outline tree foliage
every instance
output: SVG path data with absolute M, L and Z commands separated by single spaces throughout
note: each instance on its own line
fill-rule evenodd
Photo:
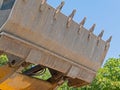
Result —
M 0 55 L 0 66 L 1 66 L 7 63 L 8 61 L 8 60 L 7 56 L 3 54 L 4 55 Z
M 82 87 L 81 90 L 120 90 L 120 58 L 111 58 L 109 59 L 108 59 L 103 68 L 100 69 L 97 74 L 95 79 L 89 87 Z

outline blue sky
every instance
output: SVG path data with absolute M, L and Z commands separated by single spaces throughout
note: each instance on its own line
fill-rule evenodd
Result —
M 60 1 L 65 1 L 65 4 L 62 10 L 62 14 L 63 13 L 68 16 L 72 11 L 74 9 L 78 10 L 77 11 L 74 17 L 74 20 L 79 23 L 84 17 L 85 15 L 87 18 L 85 25 L 85 28 L 89 29 L 92 25 L 93 24 L 95 23 L 96 25 L 96 27 L 94 32 L 97 36 L 101 31 L 103 28 L 105 31 L 103 38 L 105 40 L 107 40 L 111 35 L 113 36 L 110 48 L 107 54 L 106 59 L 106 60 L 111 57 L 118 57 L 120 53 L 120 41 L 119 43 L 120 39 L 119 40 L 120 36 L 120 0 L 47 0 L 48 3 L 55 8 L 62 2 Z

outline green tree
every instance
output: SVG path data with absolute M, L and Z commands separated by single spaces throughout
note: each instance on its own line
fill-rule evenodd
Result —
M 7 63 L 8 61 L 8 60 L 7 56 L 3 54 L 4 55 L 0 55 L 0 66 L 1 66 Z
M 100 69 L 97 74 L 95 79 L 90 86 L 80 88 L 82 89 L 80 90 L 120 90 L 120 58 L 112 58 L 108 59 L 104 66 L 102 66 L 104 67 Z

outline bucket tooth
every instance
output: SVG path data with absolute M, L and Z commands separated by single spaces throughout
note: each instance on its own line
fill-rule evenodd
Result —
M 61 10 L 63 7 L 65 3 L 63 0 L 60 5 L 56 8 L 56 10 L 54 14 L 54 19 L 56 19 L 56 14 L 58 14 Z
M 42 6 L 48 1 L 46 0 L 42 0 L 39 8 L 40 13 L 42 10 Z
M 66 27 L 69 28 L 70 26 L 70 24 L 76 12 L 76 10 L 74 9 L 71 14 L 70 14 L 68 18 Z
M 83 27 L 86 21 L 86 17 L 84 17 L 82 21 L 81 21 L 79 25 L 81 26 L 82 25 Z
M 78 32 L 80 35 L 80 32 L 84 25 L 86 20 L 86 17 L 84 17 L 82 21 L 81 21 L 79 25 Z
M 91 28 L 90 27 L 89 32 L 93 33 L 95 28 L 96 24 L 93 24 Z
M 89 29 L 88 40 L 89 40 L 91 35 L 93 32 L 95 28 L 96 24 L 93 24 L 91 28 Z
M 112 36 L 110 36 L 108 40 L 107 39 L 106 43 L 110 43 L 112 39 Z
M 102 37 L 104 33 L 104 30 L 102 30 L 100 34 L 98 36 L 99 38 L 103 38 Z
M 99 42 L 102 37 L 104 33 L 104 31 L 103 29 L 99 35 L 98 34 L 97 41 L 97 47 L 99 43 Z
M 112 37 L 111 35 L 107 41 L 106 40 L 105 50 L 109 50 L 108 49 L 110 45 L 111 39 L 112 41 Z

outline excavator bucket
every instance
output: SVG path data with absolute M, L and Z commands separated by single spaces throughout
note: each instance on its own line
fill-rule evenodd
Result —
M 0 83 L 1 81 L 0 89 L 5 90 L 3 86 L 13 88 L 9 90 L 50 90 L 48 89 L 40 89 L 33 88 L 39 86 L 42 88 L 46 88 L 48 87 L 50 88 L 58 83 L 58 85 L 61 80 L 68 80 L 68 85 L 70 86 L 77 87 L 85 85 L 91 83 L 95 76 L 97 71 L 101 66 L 105 57 L 107 52 L 110 45 L 111 37 L 106 41 L 102 40 L 103 32 L 105 31 L 103 31 L 97 36 L 93 34 L 94 29 L 95 27 L 95 23 L 88 31 L 85 27 L 84 29 L 85 18 L 78 24 L 72 20 L 76 11 L 77 10 L 73 10 L 73 11 L 68 17 L 61 13 L 60 11 L 65 3 L 63 2 L 55 9 L 46 3 L 46 0 L 1 0 L 0 21 L 0 51 L 6 53 L 8 56 L 9 60 L 9 64 L 0 68 Z M 50 71 L 53 76 L 50 80 L 44 82 L 40 80 L 36 80 L 30 77 L 29 78 L 30 72 L 36 72 L 36 71 L 41 69 L 41 65 L 42 67 L 46 67 L 51 70 Z M 22 64 L 26 62 L 27 63 L 32 63 L 38 65 L 37 68 L 33 69 L 28 73 L 27 72 L 28 77 L 22 74 L 16 72 L 22 65 Z M 33 85 L 28 89 L 26 89 L 27 85 Z M 21 84 L 20 89 L 17 85 Z M 41 84 L 46 84 L 47 85 L 43 85 Z M 12 84 L 10 83 L 13 82 Z M 37 84 L 32 84 L 35 83 Z M 26 85 L 25 87 L 23 86 Z

